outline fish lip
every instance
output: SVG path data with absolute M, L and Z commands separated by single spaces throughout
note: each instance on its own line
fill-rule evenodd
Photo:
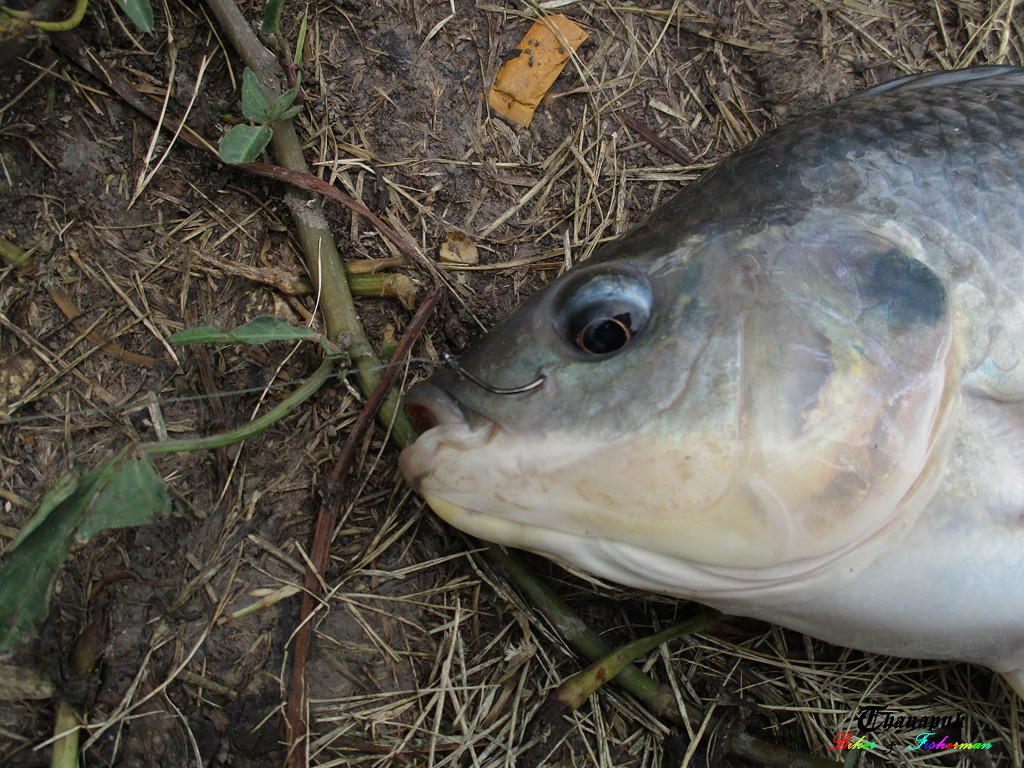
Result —
M 446 390 L 428 381 L 416 384 L 405 394 L 403 407 L 418 434 L 422 435 L 434 428 L 447 425 L 458 426 L 464 425 L 468 427 L 473 419 L 471 414 L 459 400 Z
M 404 408 L 418 434 L 417 438 L 403 449 L 399 457 L 399 467 L 409 484 L 418 491 L 422 491 L 424 481 L 431 476 L 434 470 L 434 460 L 439 450 L 456 445 L 468 450 L 490 442 L 500 429 L 495 422 L 464 405 L 459 399 L 444 388 L 430 381 L 415 384 L 404 397 Z

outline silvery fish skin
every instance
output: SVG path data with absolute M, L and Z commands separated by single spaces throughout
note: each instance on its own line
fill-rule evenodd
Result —
M 730 613 L 766 619 L 840 645 L 900 656 L 974 661 L 999 671 L 1024 694 L 1024 68 L 982 67 L 911 77 L 871 89 L 766 135 L 723 162 L 624 237 L 533 296 L 460 361 L 465 370 L 493 387 L 514 389 L 542 378 L 540 386 L 517 394 L 496 394 L 446 368 L 408 392 L 407 409 L 423 433 L 399 458 L 404 476 L 442 518 L 474 536 L 545 555 L 561 563 L 633 587 L 697 600 Z

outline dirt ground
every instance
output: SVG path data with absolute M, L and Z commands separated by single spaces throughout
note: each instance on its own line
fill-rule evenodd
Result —
M 1021 11 L 1009 3 L 939 0 L 839 0 L 494 3 L 332 0 L 285 7 L 285 37 L 294 42 L 304 10 L 311 25 L 301 67 L 307 100 L 295 121 L 313 172 L 355 196 L 435 259 L 447 232 L 464 231 L 480 248 L 481 266 L 446 271 L 452 282 L 414 351 L 425 359 L 463 350 L 526 296 L 636 221 L 720 158 L 778 123 L 903 73 L 981 63 L 1022 63 Z M 320 364 L 315 345 L 179 347 L 166 342 L 171 332 L 201 324 L 230 328 L 267 313 L 300 325 L 314 315 L 314 297 L 294 296 L 240 274 L 239 266 L 304 274 L 282 185 L 225 167 L 207 153 L 178 142 L 163 161 L 167 132 L 149 152 L 155 125 L 39 36 L 0 71 L 0 235 L 33 253 L 30 270 L 0 263 L 0 548 L 6 547 L 65 469 L 94 466 L 127 445 L 156 439 L 155 412 L 172 438 L 220 433 L 263 413 Z M 303 577 L 319 504 L 318 491 L 365 399 L 350 381 L 338 376 L 289 418 L 239 446 L 156 458 L 173 496 L 174 514 L 145 526 L 106 532 L 75 548 L 55 586 L 50 613 L 36 637 L 0 661 L 53 682 L 56 691 L 0 702 L 0 765 L 48 766 L 57 701 L 69 701 L 85 719 L 82 766 L 280 766 L 285 758 L 282 731 Z M 473 543 L 426 511 L 396 473 L 397 452 L 379 426 L 362 445 L 356 479 L 335 532 L 307 668 L 310 765 L 530 765 L 526 749 L 544 735 L 530 721 L 552 687 L 587 665 Z M 862 705 L 965 718 L 961 738 L 994 743 L 991 750 L 914 760 L 905 754 L 865 758 L 870 765 L 1020 766 L 1024 717 L 998 678 L 978 667 L 891 659 L 835 648 L 759 622 L 732 619 L 715 632 L 675 641 L 641 660 L 645 671 L 674 690 L 685 711 L 684 727 L 664 719 L 610 685 L 572 714 L 548 764 L 582 766 L 759 765 L 730 751 L 739 732 L 822 758 Z M 239 119 L 240 61 L 201 3 L 157 4 L 155 32 L 143 36 L 109 3 L 94 1 L 76 35 L 156 106 L 163 104 L 212 143 Z M 526 130 L 489 115 L 481 97 L 539 9 L 573 17 L 590 35 Z M 695 612 L 692 605 L 586 582 L 532 556 L 527 561 L 582 618 L 614 644 L 649 634 Z M 363 218 L 330 201 L 324 207 L 345 260 L 395 257 L 397 253 Z M 394 298 L 359 298 L 360 319 L 378 352 L 404 330 L 412 312 Z M 99 634 L 102 659 L 86 674 L 73 673 L 68 657 L 89 627 Z M 652 148 L 625 120 L 643 124 L 679 152 L 683 163 Z M 101 346 L 89 333 L 156 361 L 145 365 Z M 57 304 L 63 294 L 81 314 L 72 322 Z M 203 56 L 210 64 L 189 110 Z M 407 383 L 431 370 L 420 361 L 411 367 Z M 251 4 L 243 11 L 256 27 L 263 9 Z M 417 265 L 398 269 L 428 283 Z

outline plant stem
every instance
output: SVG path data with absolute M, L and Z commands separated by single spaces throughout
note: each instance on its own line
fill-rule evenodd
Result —
M 305 256 L 307 268 L 317 290 L 328 336 L 334 341 L 346 334 L 351 341 L 352 359 L 362 391 L 368 395 L 373 391 L 380 377 L 380 366 L 359 321 L 334 239 L 329 227 L 318 195 L 292 187 L 286 193 L 284 198 L 292 213 L 296 226 L 296 234 Z M 206 0 L 213 14 L 246 65 L 253 71 L 264 88 L 271 104 L 280 94 L 280 68 L 276 59 L 262 44 L 253 32 L 235 3 L 230 0 Z M 290 120 L 277 122 L 271 125 L 273 131 L 272 146 L 281 166 L 304 173 L 308 170 L 294 126 Z M 395 435 L 408 443 L 416 435 L 401 409 L 399 395 L 392 393 L 380 408 L 381 423 L 392 424 Z
M 502 568 L 554 626 L 565 640 L 588 660 L 595 661 L 611 653 L 613 649 L 588 626 L 545 584 L 525 567 L 516 554 L 493 544 L 487 544 L 485 551 L 487 557 Z M 627 666 L 616 676 L 616 682 L 624 689 L 649 706 L 657 713 L 668 717 L 677 722 L 681 722 L 681 717 L 676 707 L 671 690 L 657 683 L 633 666 Z
M 19 11 L 4 7 L 4 13 L 29 23 L 41 30 L 49 32 L 62 32 L 71 30 L 78 26 L 83 19 L 88 7 L 88 0 L 76 0 L 76 5 L 70 16 L 62 21 L 47 21 L 38 19 L 32 11 Z
M 80 720 L 74 709 L 63 697 L 58 706 L 54 730 L 54 734 L 58 737 L 54 743 L 51 759 L 51 768 L 74 768 L 78 765 L 80 732 Z
M 396 273 L 356 274 L 347 273 L 347 280 L 353 295 L 371 297 L 382 297 L 387 296 L 399 298 L 404 305 L 406 300 L 415 293 L 415 286 L 411 279 L 408 275 Z
M 270 411 L 262 416 L 236 429 L 209 437 L 144 443 L 140 445 L 141 449 L 150 454 L 170 453 L 180 451 L 206 450 L 237 443 L 254 436 L 284 418 L 315 393 L 331 375 L 334 367 L 334 360 L 326 357 L 319 367 L 305 383 Z
M 643 637 L 619 647 L 595 661 L 586 669 L 563 682 L 552 695 L 571 710 L 575 710 L 603 684 L 615 678 L 640 655 L 648 653 L 664 643 L 681 636 L 705 631 L 713 626 L 720 614 L 712 609 L 703 609 L 698 615 L 684 622 L 679 623 L 648 637 Z M 657 701 L 647 703 L 660 707 L 665 687 L 661 687 Z

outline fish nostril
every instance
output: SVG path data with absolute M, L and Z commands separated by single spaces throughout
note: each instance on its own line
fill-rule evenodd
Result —
M 421 434 L 435 427 L 440 423 L 435 413 L 428 406 L 417 403 L 406 403 L 404 407 L 404 411 L 414 429 Z

